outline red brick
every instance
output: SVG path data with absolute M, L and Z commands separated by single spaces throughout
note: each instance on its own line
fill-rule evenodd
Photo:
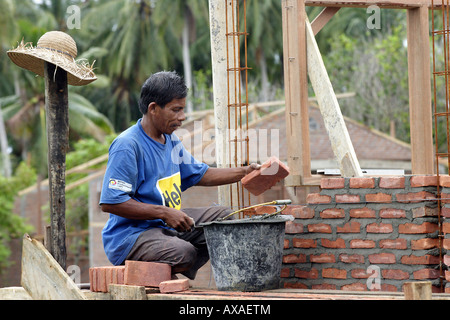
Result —
M 291 269 L 289 268 L 282 268 L 280 273 L 280 277 L 284 278 L 288 278 L 290 277 L 290 273 Z
M 397 201 L 402 202 L 411 203 L 415 203 L 422 202 L 426 200 L 432 200 L 437 199 L 435 195 L 429 192 L 425 191 L 419 191 L 421 192 L 404 193 L 400 193 L 396 194 Z
M 331 197 L 327 195 L 321 195 L 318 193 L 312 193 L 307 195 L 307 199 L 306 200 L 308 204 L 324 204 L 331 203 Z
M 350 209 L 350 217 L 355 218 L 374 218 L 376 217 L 375 210 L 366 207 L 362 208 Z
M 364 256 L 359 254 L 351 254 L 353 255 L 347 254 L 340 254 L 339 258 L 341 262 L 346 263 L 357 263 L 359 264 L 364 263 Z
M 315 233 L 332 233 L 332 230 L 330 225 L 322 223 L 317 223 L 319 224 L 310 224 L 307 226 L 308 230 L 308 232 Z
M 401 209 L 389 208 L 383 208 L 385 209 L 380 209 L 380 210 L 379 214 L 380 218 L 405 218 L 406 216 L 405 210 Z
M 425 222 L 421 224 L 420 225 L 411 223 L 407 223 L 399 225 L 399 233 L 404 234 L 417 234 L 432 233 L 438 230 L 438 225 L 434 223 L 429 222 Z
M 344 188 L 345 184 L 345 179 L 343 178 L 322 178 L 320 183 L 320 187 L 323 189 L 339 189 Z
M 450 255 L 447 255 L 447 254 L 443 256 L 444 265 L 445 263 L 448 267 L 450 264 Z
M 419 175 L 415 176 L 411 176 L 410 181 L 411 188 L 412 187 L 418 187 L 433 186 L 437 186 L 437 176 L 435 175 Z
M 334 249 L 341 248 L 345 248 L 345 243 L 344 239 L 341 238 L 334 240 L 325 239 L 321 239 L 321 243 L 322 247 L 329 248 L 336 248 Z
M 379 245 L 380 248 L 391 249 L 399 249 L 403 250 L 407 249 L 407 240 L 398 238 L 399 239 L 392 239 L 380 240 Z
M 408 272 L 402 270 L 394 269 L 386 269 L 381 271 L 383 279 L 387 279 L 404 280 L 409 279 L 410 276 Z
M 284 239 L 284 244 L 283 248 L 286 249 L 290 248 L 290 246 L 289 239 Z
M 450 250 L 450 239 L 443 239 L 443 245 L 444 249 Z
M 321 284 L 312 285 L 311 289 L 316 290 L 336 290 L 336 285 L 332 284 L 325 283 Z
M 350 188 L 374 188 L 375 186 L 375 182 L 374 178 L 366 177 L 357 177 L 353 178 L 350 178 Z
M 392 264 L 396 262 L 395 255 L 391 253 L 380 253 L 376 254 L 371 254 L 368 256 L 369 258 L 370 263 L 377 264 Z
M 423 217 L 427 217 L 438 216 L 438 208 L 432 208 L 424 206 L 425 207 L 413 208 L 412 210 L 413 218 Z
M 336 193 L 335 198 L 336 203 L 359 203 L 360 201 L 360 197 L 359 195 L 345 194 L 337 194 Z
M 415 240 L 411 240 L 411 246 L 412 250 L 424 250 L 428 249 L 437 248 L 439 245 L 439 240 L 437 239 L 425 238 L 423 239 Z
M 277 211 L 277 207 L 276 206 L 266 205 L 264 206 L 260 206 L 255 208 L 255 214 L 259 215 L 275 213 Z
M 448 193 L 441 193 L 441 203 L 447 204 L 450 203 L 450 194 Z
M 107 266 L 105 267 L 94 267 L 89 269 L 90 290 L 94 292 L 108 292 L 109 284 L 124 284 L 124 266 Z
M 351 277 L 357 279 L 365 279 L 372 275 L 372 274 L 367 273 L 367 271 L 366 269 L 362 269 L 356 268 L 351 270 Z
M 375 248 L 376 243 L 372 240 L 365 240 L 359 239 L 355 239 L 350 241 L 350 247 L 354 249 L 365 248 Z
M 442 232 L 446 234 L 450 233 L 450 222 L 444 222 L 442 225 Z
M 159 284 L 159 289 L 161 293 L 171 293 L 185 291 L 189 289 L 189 280 L 187 279 L 178 279 L 176 280 L 172 280 L 164 281 Z
M 450 176 L 448 175 L 439 175 L 439 182 L 440 186 L 445 187 L 450 187 Z M 437 177 L 436 178 L 437 180 Z
M 439 264 L 439 257 L 430 255 L 418 256 L 412 255 L 408 255 L 410 256 L 402 256 L 401 259 L 401 264 L 420 265 L 424 265 Z
M 322 270 L 322 277 L 325 278 L 342 279 L 346 279 L 347 277 L 347 271 L 342 269 L 332 268 L 326 268 Z
M 300 278 L 313 279 L 317 279 L 319 274 L 318 270 L 314 268 L 308 271 L 295 268 L 295 277 Z
M 309 206 L 297 205 L 289 205 L 283 212 L 283 214 L 290 215 L 291 215 L 295 218 L 302 219 L 309 219 L 314 218 L 314 211 L 313 209 L 308 207 Z
M 306 261 L 306 255 L 304 254 L 294 255 L 296 254 L 290 254 L 283 256 L 282 261 L 282 262 L 286 264 L 297 263 L 305 263 Z
M 332 218 L 330 219 L 339 218 L 344 218 L 345 216 L 345 211 L 344 209 L 334 208 L 328 208 L 330 209 L 326 209 L 321 212 L 320 213 L 320 217 L 323 219 Z
M 381 291 L 390 292 L 397 292 L 398 290 L 396 286 L 395 285 L 387 284 L 383 284 L 385 283 L 381 284 Z
M 283 286 L 284 288 L 289 289 L 309 289 L 307 288 L 309 287 L 304 284 L 297 282 L 293 283 L 287 282 L 285 282 Z
M 359 233 L 361 224 L 359 222 L 351 221 L 347 223 L 342 227 L 337 226 L 337 233 Z
M 381 177 L 379 183 L 379 187 L 381 188 L 385 188 L 389 189 L 393 188 L 404 189 L 405 187 L 405 177 Z
M 288 234 L 292 234 L 303 233 L 303 225 L 295 222 L 293 221 L 287 221 L 285 225 L 285 233 Z
M 377 193 L 375 194 L 366 194 L 365 198 L 366 200 L 366 202 L 383 203 L 391 203 L 392 201 L 392 196 L 388 194 L 382 193 Z
M 241 180 L 242 185 L 251 193 L 256 196 L 260 195 L 267 190 L 271 188 L 281 180 L 289 175 L 289 168 L 284 164 L 276 157 L 270 157 L 266 162 L 262 164 L 261 169 L 255 170 L 248 174 L 243 178 Z
M 378 223 L 373 223 L 366 226 L 366 231 L 369 233 L 391 233 L 393 230 L 393 228 L 391 224 L 382 223 L 376 224 Z
M 293 241 L 293 247 L 298 248 L 315 248 L 317 247 L 317 243 L 316 240 L 312 239 L 302 239 L 294 238 Z
M 334 254 L 330 254 L 324 253 L 323 254 L 317 255 L 310 255 L 310 261 L 313 263 L 335 263 L 336 261 Z
M 124 284 L 129 285 L 133 285 L 153 287 L 158 287 L 161 282 L 171 280 L 171 266 L 167 264 L 163 263 L 152 262 L 134 261 L 127 260 L 125 263 L 125 267 Z
M 414 279 L 418 280 L 427 279 L 434 279 L 439 278 L 440 274 L 440 272 L 439 270 L 431 269 L 422 269 L 414 272 L 413 273 Z
M 364 284 L 359 282 L 355 282 L 355 283 L 344 285 L 341 288 L 342 291 L 365 291 L 367 290 L 367 286 Z

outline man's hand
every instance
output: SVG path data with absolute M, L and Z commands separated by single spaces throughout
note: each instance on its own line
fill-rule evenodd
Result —
M 256 163 L 251 163 L 250 165 L 246 167 L 246 175 L 250 173 L 255 170 L 259 170 L 261 167 L 261 165 Z
M 165 214 L 163 219 L 168 226 L 180 232 L 183 232 L 191 230 L 194 226 L 194 220 L 183 212 L 179 210 L 171 208 L 167 208 L 168 210 Z

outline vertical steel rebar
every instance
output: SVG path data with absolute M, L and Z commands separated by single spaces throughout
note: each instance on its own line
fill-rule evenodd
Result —
M 227 67 L 228 101 L 228 130 L 229 166 L 241 166 L 249 164 L 249 150 L 248 125 L 248 76 L 247 41 L 246 0 L 224 0 L 226 4 L 226 19 Z M 237 206 L 239 209 L 250 204 L 250 194 L 248 194 L 248 203 L 245 205 L 245 191 L 241 183 L 237 182 L 235 187 L 237 188 Z M 243 37 L 244 51 L 244 61 L 241 60 L 241 37 Z M 240 2 L 242 2 L 243 12 L 242 18 L 245 30 L 241 31 L 241 7 Z M 231 203 L 233 203 L 233 186 L 230 187 L 230 195 Z M 233 123 L 231 109 L 234 109 L 234 121 Z M 228 9 L 229 2 L 231 5 L 231 15 Z M 228 22 L 230 18 L 232 26 L 230 27 Z M 232 149 L 234 152 L 233 160 L 231 154 Z M 244 84 L 242 77 L 244 73 L 245 80 Z M 242 109 L 246 108 L 244 116 Z M 229 66 L 232 60 L 233 67 Z M 229 50 L 233 50 L 231 55 Z M 230 47 L 230 40 L 232 43 Z M 231 83 L 233 79 L 233 86 Z M 231 99 L 232 94 L 234 98 Z
M 449 21 L 449 0 L 441 1 L 440 9 L 442 17 L 442 30 L 436 30 L 435 17 L 435 9 L 434 0 L 431 1 L 432 36 L 433 88 L 434 110 L 435 136 L 435 149 L 436 161 L 437 183 L 437 198 L 439 235 L 438 233 L 439 249 L 439 255 L 440 287 L 442 292 L 444 291 L 443 284 L 444 275 L 443 272 L 443 255 L 442 251 L 443 245 L 442 218 L 442 208 L 440 184 L 439 158 L 447 158 L 448 167 L 450 168 L 450 136 L 449 115 L 450 113 L 449 84 L 450 38 Z M 446 132 L 446 152 L 440 152 L 439 133 L 439 120 L 444 117 Z M 437 40 L 435 36 L 442 36 L 443 52 L 443 71 L 437 71 L 436 67 L 438 63 L 436 45 Z M 439 77 L 443 77 L 445 89 L 445 96 L 444 111 L 440 110 L 437 91 L 439 86 L 438 81 Z

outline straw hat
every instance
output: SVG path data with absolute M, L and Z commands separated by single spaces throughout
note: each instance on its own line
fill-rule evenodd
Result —
M 77 47 L 75 42 L 72 37 L 65 33 L 60 31 L 51 31 L 46 33 L 39 39 L 36 47 L 33 47 L 31 43 L 24 43 L 23 39 L 16 49 L 6 51 L 9 57 L 18 66 L 31 71 L 43 77 L 44 75 L 44 61 L 51 63 L 67 71 L 68 80 L 68 84 L 76 86 L 80 86 L 89 84 L 97 79 L 93 71 L 93 65 L 89 65 L 87 61 L 83 60 L 76 61 L 77 53 Z

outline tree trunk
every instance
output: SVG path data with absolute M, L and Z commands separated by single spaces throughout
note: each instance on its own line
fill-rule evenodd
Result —
M 67 72 L 59 68 L 52 64 L 45 62 L 45 80 L 46 116 L 48 147 L 48 162 L 49 190 L 51 221 L 51 237 L 50 242 L 51 254 L 64 270 L 66 269 L 66 248 L 65 241 L 66 237 L 65 224 L 65 184 L 66 154 L 68 147 L 69 134 L 68 111 L 68 91 Z

